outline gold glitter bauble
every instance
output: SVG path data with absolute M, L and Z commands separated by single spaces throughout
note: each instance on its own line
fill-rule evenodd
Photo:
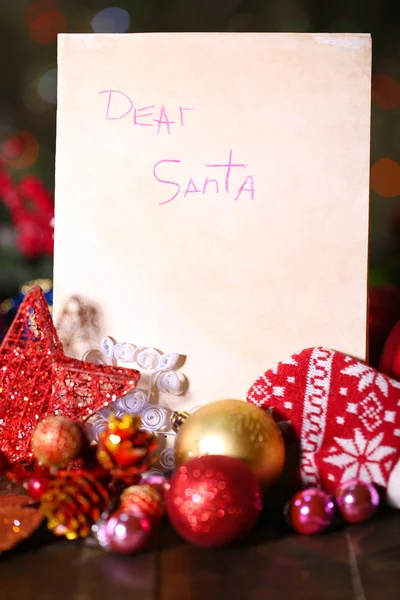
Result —
M 184 413 L 174 413 L 173 418 L 174 427 L 178 432 L 175 444 L 175 463 L 177 468 L 192 458 L 204 455 L 225 455 L 241 459 L 247 464 L 260 481 L 263 486 L 270 486 L 278 479 L 283 469 L 285 460 L 285 450 L 283 438 L 277 425 L 269 415 L 261 409 L 252 404 L 238 400 L 220 400 L 203 406 L 190 416 Z

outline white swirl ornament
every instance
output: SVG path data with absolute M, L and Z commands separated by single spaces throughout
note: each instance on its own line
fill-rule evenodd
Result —
M 164 469 L 169 471 L 170 470 L 174 469 L 175 465 L 174 456 L 174 450 L 171 448 L 167 448 L 163 450 L 162 451 L 159 456 L 159 460 L 160 466 Z
M 141 416 L 143 428 L 153 432 L 157 432 L 166 427 L 168 423 L 168 414 L 167 410 L 157 405 L 147 405 L 141 412 Z
M 101 351 L 105 356 L 108 362 L 108 364 L 112 364 L 113 360 L 114 349 L 115 345 L 115 341 L 109 336 L 104 336 L 101 343 Z
M 146 370 L 153 370 L 157 368 L 161 355 L 156 349 L 149 347 L 142 346 L 137 348 L 135 354 L 135 360 L 139 368 Z
M 117 402 L 113 402 L 106 407 L 100 410 L 99 414 L 105 418 L 109 419 L 111 417 L 109 416 L 121 417 L 122 415 L 125 411 L 121 410 Z
M 179 354 L 174 352 L 170 353 L 167 353 L 162 355 L 159 360 L 158 369 L 163 370 L 168 370 L 173 369 L 173 368 L 176 364 L 179 358 Z
M 162 392 L 166 392 L 173 395 L 179 395 L 183 393 L 184 385 L 186 380 L 183 374 L 179 372 L 169 370 L 164 372 L 162 371 L 155 374 L 156 382 L 158 389 Z
M 124 363 L 133 363 L 135 359 L 135 354 L 137 347 L 132 344 L 124 342 L 118 342 L 114 348 L 114 357 Z
M 137 390 L 129 393 L 119 400 L 118 399 L 117 403 L 121 411 L 131 414 L 136 414 L 140 413 L 147 403 L 148 398 L 145 392 L 141 390 Z
M 109 422 L 106 418 L 99 418 L 93 424 L 91 430 L 91 434 L 93 439 L 97 444 L 99 441 L 99 437 L 101 433 L 105 431 L 108 426 Z

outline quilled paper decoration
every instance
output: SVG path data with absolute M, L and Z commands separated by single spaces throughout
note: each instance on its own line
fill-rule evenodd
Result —
M 148 402 L 158 400 L 159 392 L 175 395 L 183 395 L 187 386 L 186 376 L 177 369 L 181 356 L 176 352 L 162 353 L 154 348 L 145 346 L 138 346 L 125 342 L 116 342 L 111 336 L 103 336 L 100 350 L 94 349 L 85 353 L 82 360 L 108 365 L 122 364 L 128 367 L 140 370 L 141 374 L 140 388 L 134 392 L 140 399 Z
M 24 299 L 0 347 L 0 449 L 12 460 L 30 460 L 32 456 L 30 449 L 30 443 L 32 432 L 38 421 L 49 415 L 63 416 L 78 420 L 86 418 L 128 392 L 134 389 L 140 377 L 139 371 L 120 367 L 106 366 L 84 362 L 66 356 L 52 321 L 51 315 L 40 287 L 35 285 Z
M 85 353 L 83 360 L 106 365 L 122 364 L 140 370 L 141 378 L 138 387 L 96 414 L 87 424 L 88 432 L 94 441 L 98 442 L 100 433 L 106 429 L 111 415 L 119 417 L 126 413 L 140 416 L 142 421 L 142 428 L 157 434 L 159 447 L 158 456 L 158 462 L 152 467 L 151 472 L 162 473 L 168 472 L 174 469 L 174 447 L 175 436 L 170 419 L 172 412 L 169 408 L 158 404 L 160 392 L 173 395 L 184 395 L 187 385 L 186 376 L 177 370 L 181 355 L 173 352 L 164 354 L 153 348 L 144 346 L 135 346 L 134 344 L 117 342 L 111 337 L 105 336 L 102 341 L 100 349 L 92 349 Z M 194 412 L 197 406 L 189 411 Z

